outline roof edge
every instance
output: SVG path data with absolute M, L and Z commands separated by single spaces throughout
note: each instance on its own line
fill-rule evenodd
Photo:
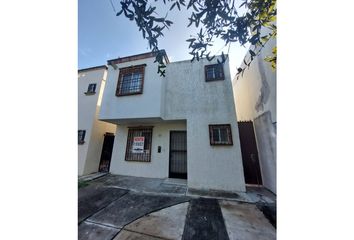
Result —
M 78 72 L 80 72 L 94 70 L 103 68 L 108 69 L 107 65 L 99 65 L 101 66 L 88 67 L 90 68 L 79 69 Z
M 156 52 L 149 52 L 133 55 L 124 57 L 120 57 L 115 59 L 108 60 L 107 63 L 108 65 L 115 64 L 119 64 L 121 63 L 133 61 L 155 57 L 158 52 L 162 52 L 162 53 L 164 56 L 166 63 L 170 63 L 170 62 L 167 55 L 165 50 L 163 49 Z

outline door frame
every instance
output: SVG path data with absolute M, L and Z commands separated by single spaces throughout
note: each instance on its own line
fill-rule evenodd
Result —
M 98 168 L 98 172 L 103 172 L 101 171 L 100 170 L 101 164 L 103 159 L 102 158 L 103 156 L 104 146 L 106 138 L 107 137 L 112 137 L 113 139 L 112 147 L 111 152 L 111 156 L 109 160 L 108 168 L 108 172 L 107 170 L 108 174 L 110 170 L 110 166 L 112 157 L 113 149 L 114 145 L 115 137 L 114 133 L 107 132 L 104 134 L 104 138 L 103 140 L 101 152 L 99 164 Z
M 169 167 L 168 174 L 169 178 L 173 178 L 188 179 L 188 168 L 187 161 L 188 163 L 187 154 L 187 149 L 185 150 L 186 154 L 186 164 L 187 170 L 185 174 L 180 174 L 171 172 L 171 143 L 172 139 L 171 137 L 172 133 L 177 132 L 182 132 L 186 134 L 186 145 L 187 143 L 187 131 L 185 130 L 170 130 L 169 139 Z

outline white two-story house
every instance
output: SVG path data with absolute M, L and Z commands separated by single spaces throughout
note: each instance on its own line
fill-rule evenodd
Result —
M 177 62 L 170 62 L 164 50 L 162 50 L 166 66 L 166 76 L 162 77 L 157 73 L 158 65 L 154 62 L 155 56 L 152 52 L 126 57 L 122 57 L 108 61 L 108 70 L 106 83 L 99 115 L 99 119 L 117 126 L 110 166 L 110 173 L 115 174 L 144 177 L 163 178 L 182 178 L 187 179 L 188 187 L 192 189 L 235 191 L 245 191 L 245 186 L 241 153 L 232 86 L 228 60 L 223 64 L 217 64 L 216 59 L 210 62 L 205 59 L 193 62 L 189 60 Z
M 116 125 L 98 120 L 98 116 L 101 104 L 103 92 L 107 75 L 107 66 L 98 66 L 95 67 L 78 70 L 78 174 L 79 176 L 101 171 L 108 171 L 109 167 L 110 153 L 114 138 L 114 134 L 116 131 Z

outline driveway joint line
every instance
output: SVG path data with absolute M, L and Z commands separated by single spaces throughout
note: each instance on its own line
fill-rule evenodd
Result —
M 164 240 L 170 240 L 170 239 L 157 236 L 153 235 L 140 232 L 136 231 L 130 230 L 124 228 L 121 230 L 124 230 L 130 232 L 137 233 L 142 235 L 146 235 L 147 236 L 156 238 Z
M 230 240 L 230 237 L 227 225 L 225 219 L 222 209 L 220 205 L 220 203 L 218 199 L 217 201 L 216 201 L 221 213 L 222 218 L 226 231 L 226 233 Z
M 106 227 L 112 228 L 118 230 L 124 229 L 122 228 L 121 228 L 114 226 L 101 223 L 89 220 L 85 220 L 85 222 L 92 223 L 98 225 L 100 225 Z
M 189 203 L 186 214 L 184 224 L 182 235 L 181 239 L 183 239 L 183 237 L 185 233 L 186 230 L 187 232 L 186 228 L 188 215 L 191 207 L 191 204 Z
M 129 193 L 129 189 L 127 192 L 115 199 L 110 202 L 110 203 L 98 210 L 94 213 L 93 213 L 81 221 L 80 220 L 79 224 L 87 220 L 89 220 L 87 219 L 91 217 L 95 214 L 98 213 L 106 208 L 114 202 L 121 198 L 127 194 Z
M 182 202 L 181 202 L 170 205 L 164 206 L 166 207 L 161 207 L 157 209 L 155 209 L 149 212 L 144 214 L 145 215 L 142 215 L 127 223 L 123 226 L 122 225 L 122 229 L 123 229 L 128 225 L 139 219 L 144 217 L 150 214 L 157 212 L 166 208 L 167 208 L 180 204 L 188 202 L 190 202 L 190 199 Z

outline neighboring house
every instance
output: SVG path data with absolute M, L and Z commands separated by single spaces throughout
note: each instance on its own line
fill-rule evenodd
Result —
M 166 53 L 162 50 L 166 66 L 166 77 L 161 77 L 157 72 L 157 64 L 153 53 L 148 53 L 108 60 L 108 74 L 100 112 L 99 119 L 117 126 L 110 167 L 110 172 L 114 174 L 159 178 L 183 178 L 187 180 L 188 187 L 194 189 L 209 189 L 231 191 L 245 191 L 245 187 L 238 129 L 228 59 L 223 65 L 217 64 L 216 59 L 210 62 L 205 59 L 193 62 L 189 60 L 170 63 Z
M 257 57 L 253 61 L 250 66 L 238 80 L 236 76 L 233 80 L 233 85 L 237 117 L 239 121 L 252 121 L 257 145 L 259 162 L 263 184 L 263 186 L 276 193 L 276 107 L 276 72 L 271 68 L 271 64 L 264 61 L 264 57 L 272 55 L 272 48 L 276 45 L 276 41 L 272 38 L 265 46 Z M 244 57 L 249 59 L 249 53 Z
M 98 120 L 98 115 L 100 108 L 107 72 L 107 66 L 100 66 L 91 68 L 78 70 L 78 150 L 78 176 L 89 174 L 94 172 L 108 170 L 109 166 L 105 167 L 105 163 L 107 163 L 107 158 L 109 158 L 109 145 L 113 143 L 113 135 L 116 131 L 116 125 L 103 122 Z M 101 161 L 101 169 L 98 168 Z

